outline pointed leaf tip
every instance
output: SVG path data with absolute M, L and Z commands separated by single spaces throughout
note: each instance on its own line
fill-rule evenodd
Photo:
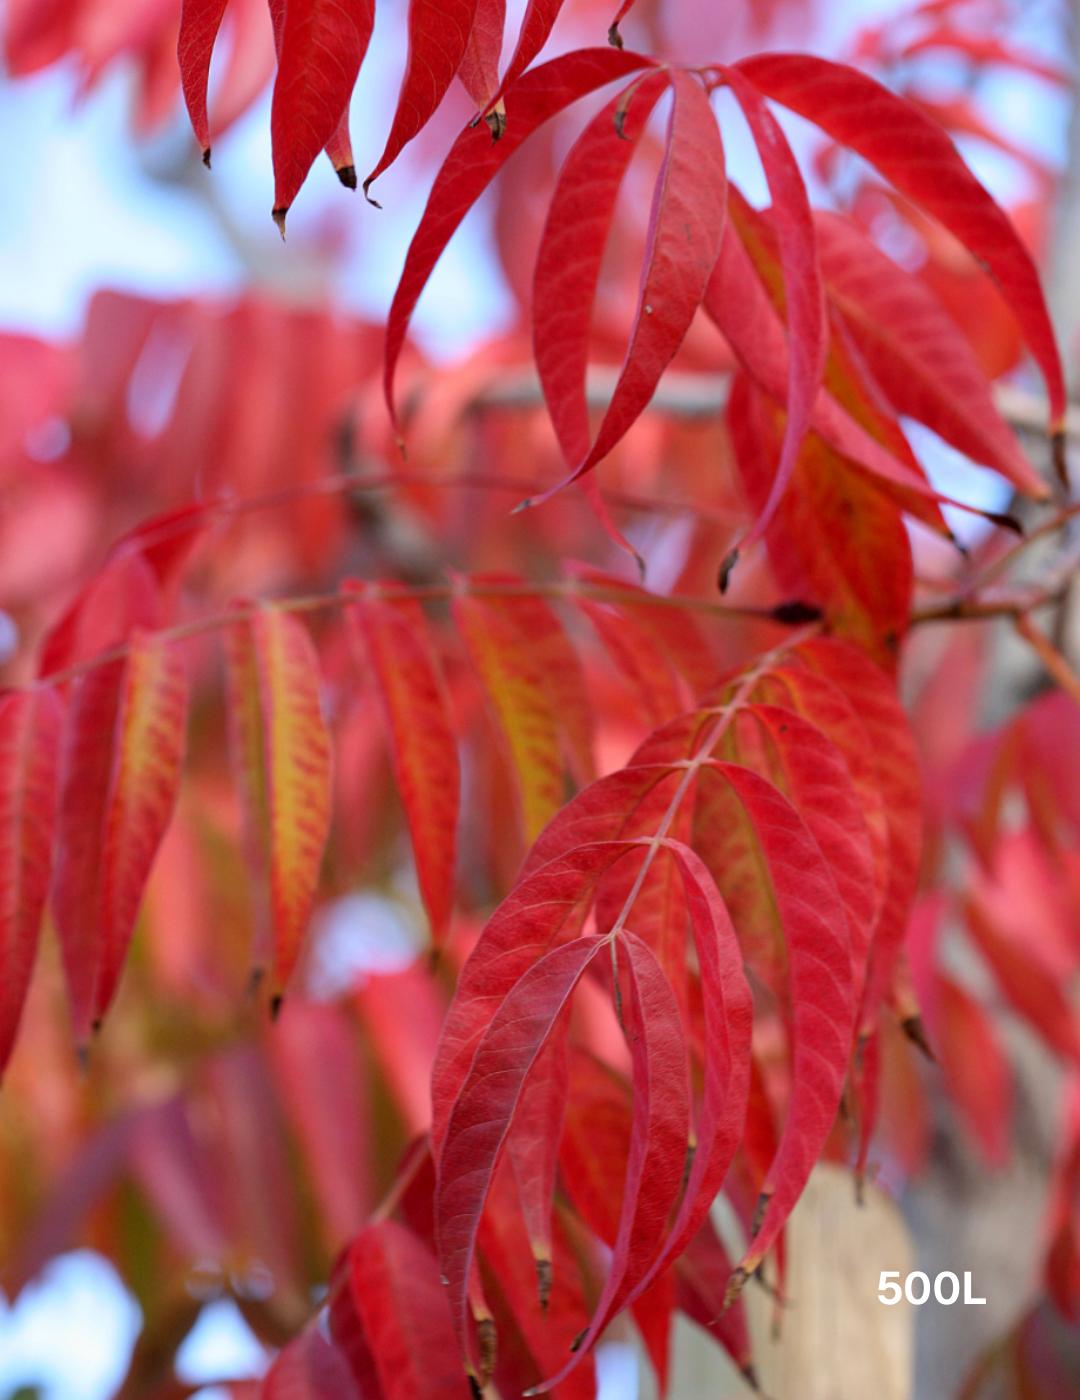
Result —
M 336 168 L 336 173 L 340 183 L 345 187 L 351 190 L 355 191 L 358 183 L 355 165 L 350 164 Z
M 610 26 L 607 37 L 609 45 L 621 50 L 624 48 L 624 42 L 616 22 Z
M 721 564 L 718 575 L 718 588 L 722 595 L 726 593 L 731 575 L 740 557 L 740 549 L 734 548 L 726 555 Z
M 272 210 L 272 218 L 280 233 L 283 243 L 286 238 L 286 219 L 288 208 L 276 208 Z
M 382 209 L 382 205 L 369 194 L 369 187 L 376 176 L 371 175 L 363 182 L 362 191 L 365 199 L 369 204 L 378 209 Z
M 208 170 L 211 168 L 211 148 L 208 146 L 202 150 L 202 162 Z

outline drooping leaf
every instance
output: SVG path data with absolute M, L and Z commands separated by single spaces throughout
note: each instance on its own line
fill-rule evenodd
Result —
M 184 750 L 187 695 L 186 670 L 174 644 L 158 635 L 136 632 L 131 639 L 121 691 L 102 851 L 100 961 L 95 990 L 94 1019 L 99 1022 L 111 1003 L 131 938 L 141 898 L 156 853 L 172 815 L 179 786 Z
M 965 165 L 945 131 L 912 104 L 856 69 L 809 55 L 773 53 L 742 60 L 735 66 L 763 93 L 810 120 L 869 161 L 906 197 L 944 224 L 993 276 L 1020 323 L 1027 343 L 1047 382 L 1052 427 L 1057 428 L 1064 415 L 1066 396 L 1060 360 L 1035 266 L 1009 219 Z
M 851 1052 L 855 1013 L 850 946 L 843 905 L 819 848 L 795 810 L 773 785 L 745 766 L 713 761 L 700 769 L 696 843 L 729 906 L 748 961 L 788 1007 L 793 1038 L 791 1099 L 779 1147 L 762 1190 L 768 1201 L 741 1269 L 752 1272 L 778 1235 L 832 1129 Z M 741 867 L 732 860 L 733 836 L 740 843 Z
M 888 677 L 856 647 L 834 639 L 816 638 L 797 647 L 796 654 L 803 663 L 840 689 L 855 707 L 870 738 L 877 761 L 879 789 L 884 801 L 889 833 L 889 876 L 881 913 L 875 926 L 858 1024 L 860 1034 L 866 1033 L 874 1022 L 888 986 L 895 957 L 901 945 L 917 887 L 922 841 L 922 792 L 919 761 L 907 716 Z
M 825 443 L 813 434 L 804 441 L 784 496 L 777 501 L 765 538 L 773 569 L 784 592 L 819 605 L 837 633 L 861 643 L 882 665 L 891 662 L 908 623 L 914 577 L 910 544 L 899 508 Z M 782 413 L 743 376 L 738 376 L 729 401 L 728 420 L 740 476 L 753 510 L 760 513 L 772 495 L 787 432 Z
M 555 717 L 526 640 L 501 612 L 484 599 L 464 592 L 455 594 L 451 603 L 454 620 L 508 749 L 526 841 L 530 844 L 562 804 L 563 790 L 562 767 Z
M 480 1041 L 505 998 L 526 972 L 553 948 L 576 937 L 579 928 L 574 916 L 591 893 L 601 872 L 627 851 L 626 842 L 600 842 L 579 845 L 522 878 L 493 914 L 461 972 L 453 1000 L 444 1024 L 432 1074 L 432 1153 L 439 1161 L 448 1122 Z
M 780 126 L 755 87 L 734 67 L 724 73 L 745 115 L 766 174 L 777 231 L 787 317 L 789 369 L 784 437 L 775 477 L 751 531 L 739 547 L 746 550 L 762 536 L 790 480 L 811 420 L 823 377 L 828 347 L 828 327 L 814 225 L 806 189 L 797 163 Z
M 199 143 L 205 165 L 210 163 L 211 139 L 207 106 L 207 89 L 212 54 L 228 0 L 183 0 L 177 49 L 183 93 L 196 139 Z
M 277 1355 L 262 1382 L 261 1400 L 360 1400 L 360 1394 L 343 1354 L 314 1327 L 310 1327 L 288 1342 Z
M 482 112 L 487 109 L 499 87 L 499 64 L 502 48 L 506 14 L 505 0 L 477 0 L 473 25 L 457 75 L 472 99 Z
M 493 143 L 486 126 L 469 126 L 459 135 L 434 182 L 421 222 L 412 240 L 388 316 L 384 375 L 385 395 L 394 422 L 393 379 L 412 311 L 435 265 L 460 222 L 509 157 L 535 129 L 576 100 L 616 79 L 653 65 L 649 58 L 608 49 L 586 49 L 559 57 L 523 76 L 507 97 L 507 130 L 500 141 Z
M 646 73 L 605 105 L 587 126 L 565 159 L 552 197 L 537 256 L 533 288 L 533 350 L 542 389 L 563 455 L 572 468 L 588 453 L 590 437 L 586 385 L 590 323 L 606 242 L 620 187 L 656 103 L 669 84 L 667 72 Z
M 822 268 L 829 295 L 846 321 L 879 385 L 898 412 L 921 421 L 966 455 L 996 470 L 1027 494 L 1042 497 L 1048 489 L 1024 453 L 1018 438 L 997 413 L 987 379 L 963 334 L 923 283 L 890 260 L 851 221 L 819 210 L 815 217 Z
M 527 644 L 528 650 L 560 733 L 568 765 L 579 783 L 585 784 L 594 777 L 593 731 L 594 721 L 580 658 L 552 607 L 543 598 L 508 593 L 504 595 L 491 594 L 484 601 L 508 619 Z M 520 582 L 510 576 L 474 575 L 474 582 L 491 581 Z
M 64 710 L 53 689 L 12 693 L 0 701 L 0 968 L 0 1074 L 12 1049 L 37 950 L 42 913 L 48 893 L 53 832 L 56 808 L 57 766 Z
M 384 596 L 374 590 L 361 592 L 351 612 L 375 676 L 388 736 L 395 776 L 410 829 L 420 889 L 430 921 L 433 946 L 439 949 L 446 935 L 453 903 L 460 782 L 458 748 L 422 610 L 416 602 Z
M 570 482 L 587 473 L 613 449 L 648 405 L 662 374 L 681 345 L 700 303 L 720 249 L 726 213 L 727 187 L 724 154 L 717 122 L 705 92 L 695 78 L 677 68 L 669 71 L 674 96 L 663 163 L 655 189 L 638 304 L 628 349 L 611 399 L 589 451 L 566 478 Z
M 309 0 L 303 4 L 285 4 L 281 23 L 278 70 L 270 115 L 275 177 L 274 218 L 284 233 L 285 217 L 317 155 L 336 136 L 369 42 L 374 20 L 374 0 Z
M 724 1309 L 725 1292 L 734 1268 L 708 1217 L 675 1263 L 676 1298 L 679 1309 L 706 1331 L 726 1350 L 742 1373 L 752 1375 L 752 1356 L 749 1332 L 742 1298 L 736 1299 L 730 1308 Z
M 660 966 L 646 944 L 627 930 L 617 935 L 617 955 L 626 972 L 633 1079 L 633 1116 L 622 1206 L 609 1271 L 592 1319 L 575 1357 L 548 1384 L 553 1385 L 570 1372 L 609 1321 L 644 1284 L 661 1248 L 669 1216 L 683 1180 L 690 1127 L 690 1104 L 687 1050 L 675 998 Z
M 580 978 L 604 943 L 597 937 L 585 937 L 553 949 L 528 968 L 499 1005 L 477 1045 L 477 1050 L 448 1116 L 436 1170 L 435 1227 L 440 1269 L 447 1282 L 451 1312 L 459 1346 L 477 1373 L 480 1367 L 467 1327 L 469 1281 L 480 1214 L 524 1084 Z
M 348 1359 L 362 1397 L 372 1395 L 381 1400 L 468 1400 L 470 1392 L 454 1340 L 449 1312 L 436 1261 L 427 1246 L 411 1230 L 393 1220 L 384 1219 L 366 1226 L 343 1257 L 331 1285 L 330 1326 L 332 1339 Z
M 477 0 L 410 0 L 408 22 L 409 39 L 406 66 L 393 123 L 382 156 L 363 184 L 365 195 L 373 181 L 391 165 L 405 145 L 424 127 L 437 108 L 465 57 L 477 10 Z
M 186 712 L 186 680 L 183 665 L 171 644 L 159 635 L 134 632 L 126 661 L 108 662 L 82 675 L 73 687 L 64 743 L 52 900 L 72 1002 L 75 1036 L 82 1047 L 102 1020 L 115 992 L 149 871 L 172 814 L 181 770 Z
M 273 953 L 271 976 L 272 1007 L 279 1004 L 296 961 L 313 906 L 330 822 L 332 774 L 330 741 L 320 707 L 318 658 L 306 627 L 292 615 L 268 604 L 255 608 L 248 620 L 229 627 L 226 637 L 230 676 L 229 696 L 232 728 L 238 739 L 242 794 L 246 804 L 245 823 L 268 864 Z

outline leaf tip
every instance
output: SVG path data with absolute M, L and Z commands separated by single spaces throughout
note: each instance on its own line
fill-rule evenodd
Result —
M 203 164 L 208 171 L 211 167 L 211 148 L 208 144 L 202 151 L 201 158 Z
M 498 142 L 505 133 L 507 125 L 505 107 L 501 100 L 493 108 L 484 114 L 483 119 L 491 133 L 493 143 Z
M 726 1313 L 738 1298 L 749 1276 L 747 1270 L 740 1265 L 732 1272 L 725 1289 L 721 1314 Z
M 284 998 L 284 994 L 279 992 L 275 994 L 271 997 L 269 1009 L 271 1021 L 276 1022 L 280 1013 Z
M 286 235 L 286 218 L 289 207 L 279 207 L 272 210 L 272 218 L 279 231 L 283 242 L 285 241 Z
M 800 625 L 820 621 L 822 617 L 822 610 L 815 605 L 799 600 L 794 600 L 777 605 L 771 610 L 770 617 L 777 622 L 790 625 Z
M 512 508 L 510 515 L 516 515 L 532 507 L 533 501 L 532 497 L 527 497 Z
M 471 1371 L 467 1371 L 467 1376 L 471 1394 L 474 1400 L 482 1400 L 482 1389 L 476 1377 Z
M 335 167 L 337 176 L 341 184 L 350 190 L 355 191 L 357 187 L 357 176 L 355 166 L 351 164 L 347 164 L 339 167 Z
M 720 566 L 718 577 L 718 587 L 721 594 L 726 593 L 731 575 L 740 557 L 740 552 L 738 548 L 733 548 L 724 558 Z
M 624 49 L 624 42 L 618 27 L 618 23 L 614 22 L 610 27 L 608 32 L 607 39 L 609 45 L 620 50 Z
M 757 1393 L 760 1393 L 760 1383 L 757 1376 L 756 1371 L 752 1363 L 748 1362 L 745 1366 L 741 1367 L 741 1373 L 749 1386 Z
M 368 176 L 363 183 L 362 190 L 365 199 L 369 204 L 378 209 L 382 208 L 381 204 L 369 195 L 369 187 L 375 177 L 374 174 Z
M 478 1317 L 476 1323 L 480 1365 L 479 1388 L 481 1392 L 486 1385 L 494 1371 L 497 1358 L 498 1343 L 495 1322 L 490 1316 Z
M 916 1014 L 904 1019 L 901 1023 L 901 1028 L 906 1037 L 921 1050 L 924 1055 L 933 1063 L 937 1063 L 936 1057 L 929 1042 L 921 1017 Z

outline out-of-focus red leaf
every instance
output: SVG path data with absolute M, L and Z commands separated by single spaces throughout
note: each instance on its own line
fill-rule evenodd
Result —
M 0 1074 L 6 1064 L 14 1042 L 37 951 L 43 909 L 48 894 L 57 792 L 57 760 L 62 735 L 63 707 L 52 689 L 12 693 L 0 701 L 0 967 Z
M 680 694 L 675 675 L 664 650 L 652 634 L 638 623 L 634 617 L 609 604 L 581 597 L 576 600 L 581 611 L 589 618 L 615 663 L 636 691 L 641 707 L 651 727 L 655 728 L 674 718 L 686 707 Z
M 673 1268 L 667 1268 L 629 1307 L 653 1370 L 659 1395 L 662 1400 L 667 1394 L 672 1340 L 673 1315 L 676 1307 L 676 1286 Z
M 88 659 L 123 642 L 135 627 L 154 628 L 162 623 L 162 603 L 154 571 L 141 551 L 124 552 L 106 563 L 81 591 L 60 620 L 44 638 L 38 674 L 44 677 Z
M 562 766 L 554 714 L 526 641 L 502 613 L 477 596 L 459 592 L 451 601 L 453 617 L 508 748 L 520 807 L 523 834 L 530 845 L 563 802 Z
M 487 604 L 507 617 L 525 641 L 561 736 L 568 764 L 579 783 L 588 783 L 594 776 L 593 734 L 594 722 L 581 662 L 575 649 L 551 606 L 542 598 L 492 594 L 484 599 Z M 521 582 L 508 575 L 473 576 L 476 582 Z
M 345 1357 L 339 1349 L 325 1339 L 317 1327 L 309 1327 L 294 1338 L 278 1353 L 261 1384 L 261 1400 L 362 1400 Z
M 430 1127 L 432 1107 L 430 1089 L 432 1067 L 445 1014 L 445 1000 L 429 970 L 418 962 L 398 972 L 369 976 L 356 988 L 356 1000 L 377 1062 L 408 1131 L 414 1135 Z
M 64 744 L 52 901 L 72 998 L 75 1036 L 83 1047 L 99 1024 L 115 991 L 152 861 L 171 816 L 180 778 L 186 711 L 186 676 L 174 647 L 160 636 L 135 631 L 126 661 L 108 662 L 80 676 L 73 687 Z
M 773 53 L 743 60 L 736 67 L 763 93 L 810 120 L 869 161 L 907 197 L 946 226 L 994 277 L 1022 327 L 1025 339 L 1046 380 L 1050 403 L 1051 426 L 1056 430 L 1064 416 L 1066 397 L 1062 368 L 1035 265 L 1008 218 L 965 165 L 946 133 L 911 103 L 855 69 L 810 55 Z
M 552 1284 L 552 1212 L 556 1181 L 558 1153 L 569 1091 L 567 1038 L 558 1027 L 538 1058 L 520 1096 L 516 1114 L 507 1139 L 507 1147 L 537 1275 L 539 1301 L 545 1313 Z
M 458 745 L 449 719 L 447 699 L 419 604 L 406 599 L 395 600 L 367 590 L 350 610 L 373 670 L 388 736 L 395 776 L 410 829 L 419 885 L 431 925 L 432 944 L 439 949 L 445 939 L 453 904 L 460 783 Z
M 576 100 L 614 80 L 654 64 L 648 58 L 611 49 L 587 49 L 561 56 L 523 76 L 507 99 L 507 129 L 502 139 L 493 143 L 486 125 L 469 126 L 459 135 L 434 182 L 423 217 L 411 244 L 387 320 L 384 380 L 387 402 L 394 422 L 393 379 L 412 311 L 435 265 L 460 222 L 509 157 L 535 129 Z
M 309 0 L 304 4 L 285 4 L 280 36 L 278 73 L 275 81 L 271 113 L 271 132 L 275 177 L 274 218 L 284 233 L 285 216 L 319 152 L 335 137 L 349 101 L 371 35 L 375 11 L 374 0 Z
M 179 786 L 184 749 L 187 700 L 186 670 L 175 646 L 161 636 L 136 631 L 132 637 L 124 670 L 102 848 L 100 956 L 94 995 L 93 1021 L 100 1021 L 113 998 L 153 860 L 172 815 Z
M 974 998 L 952 979 L 936 972 L 930 1029 L 948 1092 L 991 1166 L 1001 1167 L 1007 1158 L 1010 1132 L 1012 1091 L 1008 1064 L 988 1014 Z
M 306 627 L 291 614 L 272 606 L 259 606 L 247 621 L 231 625 L 226 635 L 230 688 L 230 723 L 234 731 L 247 830 L 253 834 L 249 844 L 269 860 L 270 903 L 274 945 L 271 984 L 272 1006 L 279 1004 L 296 961 L 315 898 L 323 853 L 329 830 L 332 779 L 330 740 L 320 708 L 318 658 Z
M 272 1061 L 284 1109 L 293 1128 L 318 1207 L 326 1250 L 332 1255 L 361 1229 L 373 1192 L 366 1139 L 368 1130 L 368 1098 L 355 1031 L 344 1011 L 332 1003 L 320 1004 L 294 999 L 286 1003 L 272 1034 Z
M 973 896 L 967 900 L 964 910 L 966 925 L 994 973 L 999 986 L 1016 1011 L 1026 1019 L 1056 1053 L 1076 1066 L 1080 1066 L 1080 1035 L 1075 1014 L 1060 985 L 1030 949 L 1019 946 L 997 922 L 978 898 Z
M 427 1246 L 409 1229 L 388 1218 L 366 1226 L 342 1259 L 331 1286 L 330 1327 L 332 1338 L 347 1357 L 362 1396 L 385 1400 L 468 1400 L 470 1391 L 461 1362 L 436 1261 Z
M 966 455 L 998 471 L 1022 491 L 1037 498 L 1045 496 L 1048 489 L 1027 458 L 1016 435 L 1001 418 L 993 401 L 989 383 L 964 336 L 926 286 L 883 254 L 852 221 L 819 211 L 816 218 L 820 256 L 829 296 L 843 314 L 872 373 L 897 412 L 923 422 Z
M 735 1300 L 729 1310 L 724 1308 L 725 1293 L 733 1267 L 710 1219 L 706 1219 L 675 1264 L 676 1303 L 679 1309 L 712 1336 L 727 1352 L 744 1375 L 752 1376 L 752 1352 L 744 1305 L 741 1298 Z
M 371 183 L 392 164 L 402 149 L 426 124 L 437 108 L 465 58 L 479 0 L 410 0 L 408 23 L 409 39 L 406 66 L 393 123 L 382 156 L 363 184 L 365 195 Z
M 181 1096 L 139 1114 L 132 1124 L 129 1150 L 129 1167 L 183 1256 L 191 1262 L 223 1259 L 227 1255 L 228 1237 L 220 1191 L 216 1191 L 206 1154 L 201 1152 L 193 1130 L 187 1105 Z

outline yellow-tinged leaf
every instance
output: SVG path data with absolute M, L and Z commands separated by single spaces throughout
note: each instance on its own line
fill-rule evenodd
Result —
M 94 1001 L 95 1022 L 101 1019 L 113 998 L 153 859 L 172 816 L 182 769 L 185 733 L 187 686 L 184 665 L 174 646 L 158 634 L 136 631 L 132 636 L 121 689 L 111 781 L 103 835 L 101 902 L 100 958 Z
M 274 1009 L 279 1003 L 299 952 L 315 900 L 321 864 L 329 830 L 332 788 L 331 743 L 320 707 L 318 657 L 306 627 L 289 613 L 271 606 L 261 606 L 250 620 L 257 672 L 263 731 L 267 802 L 269 819 L 270 891 L 274 944 L 271 995 Z
M 524 639 L 508 619 L 484 600 L 466 593 L 458 593 L 451 602 L 454 619 L 497 722 L 507 742 L 515 776 L 524 837 L 530 845 L 563 802 L 563 779 L 557 728 L 548 697 Z

